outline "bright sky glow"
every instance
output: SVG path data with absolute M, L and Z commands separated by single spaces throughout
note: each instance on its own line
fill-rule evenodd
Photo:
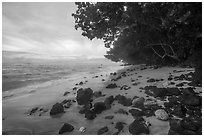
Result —
M 20 2 L 18 3 L 5 3 L 4 1 L 2 8 L 2 23 L 3 21 L 2 40 L 3 44 L 2 51 L 19 51 L 35 53 L 41 54 L 49 56 L 78 56 L 97 57 L 101 57 L 105 54 L 107 49 L 103 46 L 103 42 L 98 40 L 91 41 L 81 35 L 81 31 L 79 30 L 76 31 L 74 27 L 74 20 L 71 14 L 76 11 L 76 7 L 74 3 L 69 2 L 65 3 L 31 3 L 33 2 L 25 3 Z

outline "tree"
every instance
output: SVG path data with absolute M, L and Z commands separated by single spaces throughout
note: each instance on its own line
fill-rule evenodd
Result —
M 87 37 L 91 40 L 95 38 L 103 40 L 105 45 L 109 50 L 105 56 L 105 57 L 114 61 L 121 61 L 134 64 L 139 63 L 148 63 L 152 64 L 168 62 L 169 63 L 179 63 L 184 62 L 190 58 L 193 58 L 198 55 L 197 53 L 201 51 L 202 47 L 201 43 L 202 31 L 202 3 L 172 3 L 168 2 L 164 3 L 131 3 L 126 2 L 108 3 L 76 3 L 78 8 L 76 13 L 72 14 L 75 19 L 75 29 L 81 28 L 83 36 Z M 199 53 L 199 60 L 196 64 L 193 59 L 190 61 L 196 66 L 202 66 L 200 63 L 202 59 L 202 52 L 201 55 Z

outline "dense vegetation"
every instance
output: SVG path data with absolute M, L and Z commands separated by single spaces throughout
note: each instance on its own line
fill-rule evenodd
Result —
M 164 3 L 158 3 L 154 2 L 150 3 L 123 2 L 111 3 L 74 3 L 78 6 L 76 13 L 72 14 L 75 19 L 75 29 L 81 28 L 83 36 L 87 37 L 91 40 L 95 38 L 103 40 L 105 45 L 109 50 L 105 56 L 107 58 L 113 61 L 121 61 L 132 64 L 144 63 L 149 64 L 153 64 L 170 65 L 180 63 L 191 65 L 196 68 L 195 79 L 196 77 L 196 82 L 201 82 L 202 76 L 202 3 L 172 3 L 168 2 Z

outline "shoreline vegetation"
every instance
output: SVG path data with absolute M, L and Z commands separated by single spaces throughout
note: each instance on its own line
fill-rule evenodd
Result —
M 195 70 L 194 68 L 170 67 L 164 67 L 140 65 L 130 65 L 116 71 L 110 72 L 106 71 L 73 80 L 74 81 L 67 81 L 54 85 L 50 85 L 46 87 L 37 89 L 35 92 L 16 97 L 9 97 L 2 102 L 2 134 L 58 134 L 83 135 L 126 135 L 135 134 L 133 135 L 146 134 L 157 135 L 161 134 L 166 135 L 166 134 L 177 135 L 195 134 L 202 135 L 202 90 L 201 86 L 192 84 L 192 80 Z

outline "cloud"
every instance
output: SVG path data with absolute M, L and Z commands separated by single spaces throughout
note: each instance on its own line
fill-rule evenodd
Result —
M 103 46 L 103 42 L 98 40 L 91 41 L 84 37 L 82 37 L 81 32 L 74 29 L 74 20 L 70 13 L 75 12 L 76 8 L 74 3 L 9 3 L 5 3 L 4 1 L 3 6 L 2 19 L 3 33 L 3 50 L 12 51 L 20 51 L 37 53 L 44 54 L 50 56 L 79 56 L 102 57 L 105 53 L 107 49 Z

